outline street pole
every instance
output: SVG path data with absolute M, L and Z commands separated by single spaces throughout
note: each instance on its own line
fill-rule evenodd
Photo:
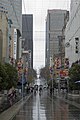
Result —
M 29 54 L 29 66 L 31 69 L 31 50 L 28 50 Z
M 23 51 L 22 53 L 23 63 L 22 62 L 23 66 L 22 71 L 23 69 L 22 74 L 22 99 L 23 99 L 24 87 L 23 83 L 24 79 L 24 70 L 26 66 L 26 55 L 29 54 L 29 51 Z
M 67 78 L 67 91 L 69 94 L 69 78 Z
M 52 74 L 52 97 L 53 95 L 54 90 L 53 83 L 53 72 Z
M 60 95 L 60 80 L 59 78 L 58 88 L 58 92 Z
M 22 75 L 21 82 L 22 82 L 21 86 L 22 84 L 21 88 L 22 92 L 21 90 L 22 94 L 22 101 L 23 99 L 23 94 L 24 90 L 23 92 L 24 88 L 23 89 L 24 85 L 23 87 L 24 75 L 24 55 L 23 58 L 20 59 L 20 60 L 22 67 Z
M 22 75 L 22 99 L 23 99 L 24 87 L 23 83 L 24 79 L 24 74 L 25 62 L 25 54 L 23 54 L 23 66 L 22 70 L 23 68 Z
M 53 57 L 54 56 L 50 57 L 50 66 L 52 70 L 51 72 L 52 76 L 51 75 L 52 85 L 52 97 L 53 95 L 53 88 L 54 90 L 53 85 L 53 81 L 54 71 L 53 67 L 54 67 L 53 61 Z
M 22 73 L 22 100 L 23 98 L 23 83 L 24 75 L 23 74 L 25 73 Z

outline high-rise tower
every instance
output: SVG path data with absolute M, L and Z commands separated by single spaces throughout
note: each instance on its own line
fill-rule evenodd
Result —
M 28 60 L 32 63 L 29 63 L 32 65 L 30 65 L 33 69 L 33 15 L 31 14 L 23 14 L 22 17 L 22 36 L 25 40 L 24 41 L 24 47 L 23 45 L 24 49 L 25 50 L 26 50 L 30 52 L 30 55 Z

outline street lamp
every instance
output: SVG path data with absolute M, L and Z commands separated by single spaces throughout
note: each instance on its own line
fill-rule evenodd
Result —
M 22 54 L 23 62 L 23 66 L 22 79 L 22 99 L 23 97 L 23 93 L 24 85 L 23 87 L 24 77 L 24 70 L 26 66 L 26 55 L 29 54 L 29 51 L 23 51 Z
M 53 94 L 53 82 L 54 70 L 53 66 L 54 67 L 53 57 L 54 56 L 50 57 L 50 71 L 52 83 L 52 96 Z
M 31 69 L 31 50 L 28 50 L 29 56 L 29 63 Z

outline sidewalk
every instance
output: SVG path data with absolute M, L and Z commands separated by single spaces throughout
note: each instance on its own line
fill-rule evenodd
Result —
M 20 109 L 24 104 L 31 96 L 31 95 L 28 96 L 23 99 L 25 100 L 22 99 L 18 102 L 16 103 L 11 107 L 5 111 L 0 114 L 0 120 L 12 120 L 16 114 L 17 114 Z
M 80 96 L 80 94 L 74 94 L 68 93 L 68 96 L 75 97 L 79 98 Z
M 1 104 L 2 97 L 0 95 L 0 102 Z
M 55 94 L 54 96 L 61 100 L 65 101 L 65 102 L 74 106 L 80 109 L 80 96 L 75 94 Z M 73 97 L 72 98 L 72 96 L 73 96 Z
M 10 109 L 11 104 L 10 106 L 10 102 L 7 95 L 3 94 L 0 96 L 0 115 L 1 113 L 2 112 L 8 109 L 9 107 Z M 13 104 L 14 104 L 19 101 L 21 100 L 21 95 L 16 95 L 18 96 L 14 99 L 13 100 Z

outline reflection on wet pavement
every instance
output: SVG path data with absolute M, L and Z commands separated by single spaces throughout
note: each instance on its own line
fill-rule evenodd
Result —
M 51 97 L 47 94 L 47 91 L 44 91 L 40 97 L 38 92 L 37 94 L 32 96 L 26 103 L 16 116 L 14 119 L 15 120 L 80 120 L 80 109 L 74 107 L 70 105 L 59 99 L 57 99 L 54 97 L 52 101 Z
M 45 112 L 45 108 L 43 104 L 41 106 L 41 100 L 40 102 L 39 94 L 37 94 L 36 99 L 36 100 L 33 105 L 33 120 L 43 120 L 41 119 L 46 120 Z M 36 117 L 35 118 L 35 116 L 36 116 Z

